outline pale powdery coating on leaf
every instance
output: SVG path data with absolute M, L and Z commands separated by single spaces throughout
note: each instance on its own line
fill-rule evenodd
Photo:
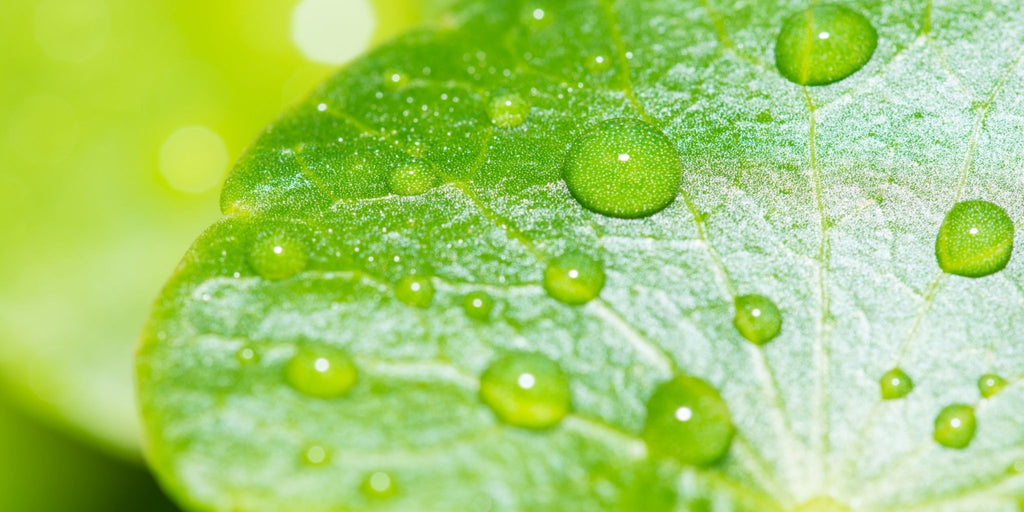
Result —
M 981 199 L 1000 205 L 1017 224 L 1022 220 L 1023 80 L 1024 7 L 1009 3 L 900 1 L 844 3 L 873 23 L 879 45 L 864 68 L 829 86 L 805 88 L 780 77 L 772 48 L 784 19 L 807 6 L 797 1 L 726 2 L 675 0 L 524 0 L 469 3 L 442 27 L 413 33 L 355 62 L 262 134 L 229 178 L 222 199 L 227 218 L 200 237 L 158 302 L 139 353 L 139 380 L 151 459 L 162 479 L 184 503 L 198 510 L 410 510 L 1017 511 L 1024 488 L 1024 385 L 1024 293 L 1019 256 L 996 274 L 973 280 L 941 273 L 935 257 L 936 235 L 946 213 L 958 200 Z M 684 182 L 674 203 L 648 218 L 616 220 L 581 208 L 560 178 L 564 158 L 575 140 L 604 119 L 636 118 L 667 134 L 681 155 Z M 724 459 L 701 469 L 649 456 L 641 435 L 650 394 L 677 373 L 699 377 L 721 392 L 736 427 Z M 495 360 L 518 352 L 538 353 L 558 364 L 570 381 L 571 411 L 558 424 L 540 431 L 502 423 L 479 397 L 480 376 Z M 304 395 L 286 384 L 282 370 L 296 353 L 330 346 L 349 353 L 360 377 L 343 397 L 328 399 Z M 544 292 L 544 271 L 550 260 L 572 251 L 588 252 L 603 263 L 605 278 L 599 296 L 580 306 L 559 302 Z M 310 252 L 304 270 L 287 280 L 262 280 L 245 258 L 262 233 L 283 231 L 299 235 Z M 781 333 L 762 348 L 746 341 L 734 327 L 734 299 L 747 293 L 771 297 L 783 317 Z M 973 406 L 978 429 L 965 449 L 949 449 L 935 442 L 936 416 L 951 403 Z M 408 195 L 390 190 L 393 173 L 418 161 L 432 164 L 439 178 Z M 530 108 L 519 124 L 489 119 L 492 100 L 514 93 Z M 883 400 L 879 379 L 895 367 L 913 379 L 913 392 L 897 400 Z M 495 301 L 484 320 L 465 314 L 465 297 L 482 291 Z M 976 382 L 987 373 L 1008 376 L 1000 393 L 982 400 Z M 394 492 L 366 493 L 366 477 L 385 471 Z M 312 445 L 323 449 L 316 465 L 306 455 Z

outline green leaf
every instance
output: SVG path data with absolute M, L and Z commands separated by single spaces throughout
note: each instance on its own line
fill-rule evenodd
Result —
M 441 26 L 406 35 L 349 66 L 266 130 L 241 160 L 222 192 L 224 218 L 191 248 L 156 305 L 138 354 L 138 380 L 151 462 L 169 489 L 194 510 L 398 510 L 1017 511 L 1024 491 L 1023 287 L 1020 257 L 978 279 L 942 273 L 936 254 L 940 225 L 955 203 L 975 199 L 994 203 L 1019 223 L 1022 215 L 1022 124 L 1024 7 L 1010 3 L 900 1 L 847 3 L 878 35 L 869 59 L 826 74 L 830 86 L 800 86 L 778 72 L 773 51 L 783 25 L 808 6 L 798 1 L 706 2 L 683 0 L 469 1 Z M 310 360 L 326 387 L 354 367 L 355 381 L 325 398 L 289 383 L 286 371 L 295 356 Z M 804 65 L 827 65 L 843 46 L 863 24 L 823 20 L 833 43 L 801 47 Z M 264 267 L 250 258 L 268 237 L 280 237 L 270 253 L 306 255 Z M 984 252 L 1012 238 L 1000 219 L 997 236 L 957 246 Z M 1006 387 L 983 399 L 976 384 L 986 374 L 1005 377 Z M 888 394 L 882 377 L 897 368 L 913 387 Z M 970 408 L 972 436 L 947 411 L 953 405 Z M 665 184 L 678 177 L 673 150 L 682 169 L 679 192 L 665 201 Z M 947 236 L 972 236 L 967 214 Z

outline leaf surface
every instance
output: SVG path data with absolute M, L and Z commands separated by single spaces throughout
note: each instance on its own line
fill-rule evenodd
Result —
M 863 68 L 824 87 L 798 86 L 776 72 L 773 48 L 783 22 L 807 5 L 796 1 L 530 0 L 517 2 L 468 2 L 441 25 L 404 36 L 346 68 L 264 132 L 230 175 L 221 198 L 226 217 L 196 241 L 159 299 L 138 353 L 138 380 L 151 460 L 166 484 L 195 510 L 408 510 L 1017 511 L 1024 491 L 1024 410 L 1021 263 L 1013 257 L 1002 271 L 977 279 L 942 274 L 935 259 L 936 236 L 944 217 L 957 200 L 984 199 L 1021 221 L 1022 49 L 1024 7 L 993 2 L 850 2 L 878 33 L 877 49 Z M 663 133 L 678 149 L 683 172 L 679 195 L 666 209 L 644 218 L 613 218 L 581 207 L 562 179 L 566 156 L 602 120 L 634 118 Z M 656 388 L 679 374 L 697 377 L 714 387 L 726 401 L 736 432 L 723 460 L 698 467 L 672 462 L 643 441 L 647 403 Z M 569 382 L 572 411 L 549 429 L 522 428 L 480 399 L 481 377 L 494 362 L 523 351 L 553 360 Z M 544 271 L 568 254 L 585 255 L 604 271 L 565 297 L 599 296 L 578 306 L 554 299 Z M 319 388 L 289 384 L 289 361 L 316 352 L 350 358 L 359 377 L 337 374 Z M 933 440 L 938 412 L 956 402 L 974 407 L 978 431 L 965 449 L 949 449 Z M 747 294 L 767 297 L 778 306 L 782 329 L 749 324 L 756 346 L 736 330 L 734 300 Z M 895 367 L 913 379 L 913 391 L 898 400 L 882 400 L 880 378 Z M 992 372 L 1010 381 L 999 393 L 982 400 L 977 378 Z M 554 392 L 532 418 L 538 424 L 559 417 Z M 492 306 L 468 306 L 468 298 L 488 298 Z M 494 399 L 488 403 L 514 404 L 518 395 Z

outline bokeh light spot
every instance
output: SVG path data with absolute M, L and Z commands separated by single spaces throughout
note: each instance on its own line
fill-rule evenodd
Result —
M 173 189 L 183 192 L 197 194 L 207 192 L 219 184 L 228 165 L 228 153 L 223 139 L 215 132 L 203 126 L 186 126 L 175 131 L 164 142 L 160 150 L 159 165 L 160 173 Z
M 309 60 L 329 64 L 341 64 L 360 54 L 370 43 L 375 27 L 374 11 L 367 0 L 302 0 L 295 8 L 292 19 L 292 38 L 299 49 Z

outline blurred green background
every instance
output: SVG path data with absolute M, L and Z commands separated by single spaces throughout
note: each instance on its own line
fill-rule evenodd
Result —
M 132 351 L 153 299 L 192 239 L 218 217 L 217 196 L 222 178 L 241 151 L 267 123 L 337 67 L 374 44 L 436 12 L 444 0 L 79 0 L 5 0 L 0 7 L 0 252 L 0 447 L 0 511 L 175 510 L 161 495 L 140 461 L 131 365 Z

